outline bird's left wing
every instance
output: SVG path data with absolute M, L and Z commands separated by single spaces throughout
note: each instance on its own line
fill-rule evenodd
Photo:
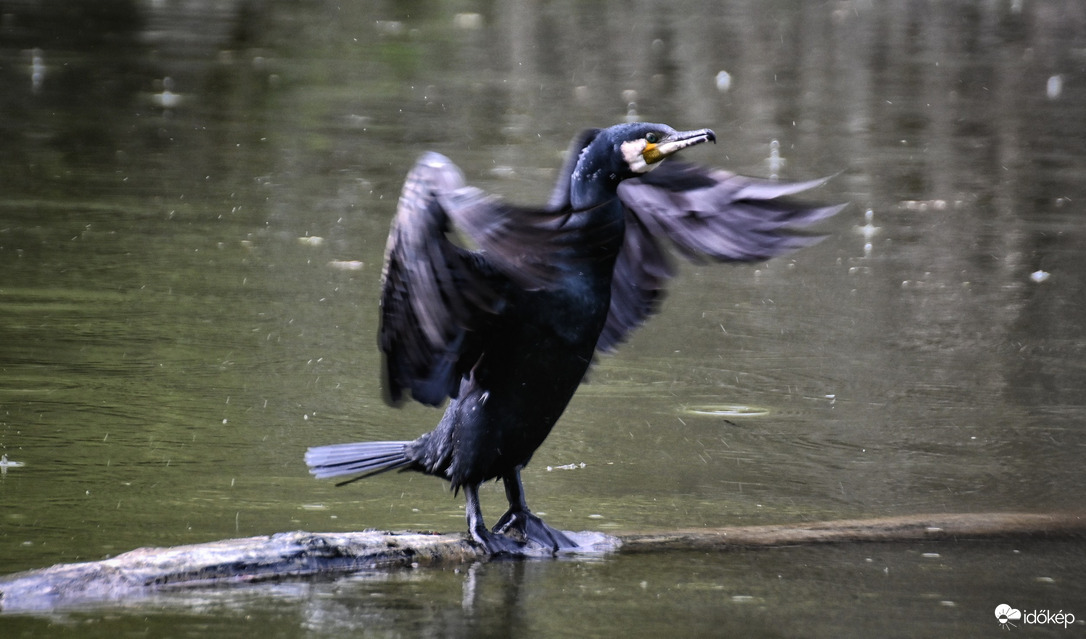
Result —
M 461 374 L 472 365 L 473 352 L 479 349 L 469 341 L 469 331 L 476 329 L 485 316 L 496 311 L 502 299 L 488 276 L 487 264 L 448 239 L 452 223 L 439 201 L 439 195 L 464 187 L 463 174 L 446 157 L 431 153 L 421 157 L 406 178 L 386 245 L 382 281 L 380 325 L 378 331 L 378 345 L 384 356 L 382 364 L 383 386 L 388 403 L 398 403 L 406 390 L 419 402 L 436 405 L 457 391 Z
M 815 243 L 824 236 L 802 233 L 801 228 L 833 215 L 846 206 L 809 206 L 785 198 L 822 185 L 827 179 L 798 182 L 786 182 L 741 176 L 721 170 L 668 161 L 653 171 L 621 183 L 617 191 L 627 211 L 625 240 L 615 268 L 610 312 L 597 348 L 605 352 L 611 350 L 658 308 L 667 281 L 674 273 L 659 239 L 666 238 L 690 261 L 758 261 L 781 255 Z
M 570 212 L 544 211 L 513 206 L 474 187 L 466 186 L 461 171 L 446 158 L 434 152 L 421 157 L 406 179 L 386 248 L 378 339 L 383 358 L 384 387 L 389 403 L 397 403 L 406 391 L 423 404 L 435 405 L 457 394 L 461 378 L 469 372 L 483 350 L 485 335 L 516 290 L 536 290 L 555 285 L 561 267 L 585 256 L 592 230 L 570 223 Z M 453 240 L 458 236 L 470 247 Z

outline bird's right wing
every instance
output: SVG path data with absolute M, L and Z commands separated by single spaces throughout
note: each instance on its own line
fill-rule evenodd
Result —
M 844 206 L 812 206 L 792 201 L 786 198 L 821 185 L 827 181 L 786 182 L 746 177 L 723 171 L 667 160 L 653 171 L 621 183 L 617 191 L 627 211 L 624 243 L 615 267 L 610 313 L 597 347 L 601 351 L 611 350 L 658 308 L 666 283 L 674 271 L 659 240 L 667 238 L 683 256 L 692 261 L 758 261 L 781 255 L 817 242 L 822 236 L 796 231 L 839 212 Z
M 482 352 L 481 336 L 500 313 L 513 289 L 541 289 L 554 283 L 560 264 L 577 258 L 577 243 L 566 241 L 574 230 L 565 225 L 569 215 L 515 207 L 464 183 L 463 175 L 450 160 L 434 152 L 422 156 L 406 179 L 386 247 L 378 341 L 385 360 L 383 365 L 385 398 L 391 403 L 399 402 L 407 390 L 415 400 L 432 406 L 457 395 L 461 378 L 471 370 Z M 454 230 L 478 250 L 470 250 L 453 241 Z

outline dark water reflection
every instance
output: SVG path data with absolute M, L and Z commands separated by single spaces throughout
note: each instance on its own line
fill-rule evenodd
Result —
M 308 478 L 300 458 L 307 444 L 410 436 L 432 426 L 437 414 L 416 406 L 395 412 L 381 404 L 374 337 L 380 253 L 402 177 L 418 152 L 431 148 L 451 155 L 477 185 L 523 202 L 541 201 L 573 131 L 634 117 L 717 129 L 722 142 L 694 159 L 754 174 L 801 178 L 842 171 L 823 195 L 853 203 L 820 246 L 774 263 L 741 267 L 685 266 L 664 310 L 616 357 L 603 359 L 525 475 L 534 504 L 559 526 L 623 531 L 944 511 L 1059 510 L 1081 507 L 1086 338 L 1082 141 L 1086 133 L 1086 11 L 1077 2 L 923 3 L 416 3 L 166 2 L 7 2 L 0 6 L 0 453 L 22 464 L 0 476 L 0 572 L 115 554 L 128 549 L 295 529 L 461 528 L 463 507 L 434 479 L 399 475 L 340 490 Z M 584 634 L 896 634 L 980 634 L 1000 602 L 1085 615 L 1081 551 L 1054 544 L 1028 548 L 993 546 L 810 549 L 723 556 L 622 557 L 596 562 L 485 565 L 259 590 L 180 596 L 110 614 L 102 632 L 339 634 L 371 628 L 374 634 L 473 635 L 578 631 Z M 99 615 L 87 613 L 50 626 L 57 634 L 83 632 Z M 15 636 L 40 634 L 49 621 L 16 620 Z M 500 491 L 489 488 L 483 498 L 496 509 Z

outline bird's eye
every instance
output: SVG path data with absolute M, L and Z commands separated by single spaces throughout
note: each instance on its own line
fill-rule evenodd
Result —
M 649 132 L 645 137 L 645 139 L 648 143 L 655 144 L 659 142 L 659 135 L 654 132 Z

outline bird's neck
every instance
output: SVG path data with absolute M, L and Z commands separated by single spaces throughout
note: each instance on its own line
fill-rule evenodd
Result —
M 609 149 L 599 149 L 597 144 L 591 144 L 582 151 L 579 160 L 573 170 L 570 181 L 570 204 L 574 210 L 582 210 L 602 204 L 616 197 L 617 189 L 620 179 Z

